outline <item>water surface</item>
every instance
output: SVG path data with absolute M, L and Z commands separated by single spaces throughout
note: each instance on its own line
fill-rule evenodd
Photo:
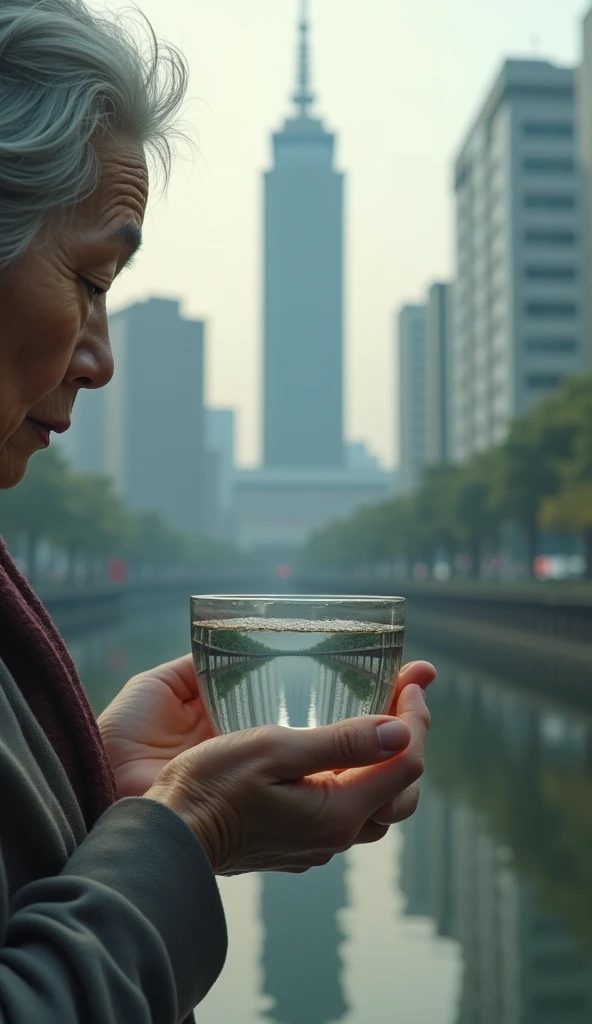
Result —
M 421 804 L 415 817 L 375 846 L 361 847 L 304 876 L 264 875 L 222 880 L 221 887 L 229 924 L 230 950 L 225 972 L 198 1012 L 199 1024 L 442 1024 L 588 1024 L 592 1019 L 592 717 L 583 698 L 578 706 L 537 695 L 537 666 L 514 684 L 479 667 L 423 650 L 439 667 L 440 677 L 429 698 L 433 719 Z M 130 615 L 121 625 L 76 636 L 69 642 L 96 710 L 100 710 L 130 675 L 189 650 L 189 628 L 186 604 L 169 603 L 167 607 Z

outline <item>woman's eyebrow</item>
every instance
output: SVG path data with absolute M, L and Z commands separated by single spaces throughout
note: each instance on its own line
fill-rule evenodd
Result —
M 127 251 L 126 261 L 124 265 L 128 263 L 141 246 L 142 242 L 142 234 L 140 229 L 137 224 L 131 222 L 127 222 L 118 226 L 110 236 L 110 240 L 123 244 Z

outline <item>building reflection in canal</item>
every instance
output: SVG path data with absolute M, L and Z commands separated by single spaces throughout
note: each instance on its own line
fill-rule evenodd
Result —
M 461 946 L 464 966 L 462 993 L 456 1024 L 584 1024 L 592 1019 L 592 789 L 589 723 L 549 705 L 541 707 L 497 681 L 488 681 L 451 663 L 442 670 L 438 692 L 433 694 L 434 723 L 428 772 L 418 813 L 404 827 L 401 884 L 407 898 L 407 914 L 432 917 L 440 934 L 455 939 Z
M 537 695 L 537 665 L 514 681 L 504 676 L 430 652 L 441 674 L 430 698 L 433 719 L 422 799 L 415 817 L 400 828 L 400 838 L 379 848 L 363 848 L 305 876 L 263 875 L 256 879 L 223 879 L 222 890 L 231 921 L 231 971 L 226 973 L 200 1009 L 200 1024 L 218 1024 L 223 1017 L 258 1024 L 380 1024 L 389 1018 L 404 1024 L 482 1024 L 588 1024 L 592 1018 L 592 730 L 586 690 L 577 705 Z M 188 609 L 177 605 L 144 612 L 108 629 L 74 637 L 71 646 L 97 711 L 129 675 L 189 650 Z M 437 950 L 457 949 L 463 965 L 460 985 L 449 976 L 455 965 L 443 965 Z M 414 960 L 422 969 L 420 988 L 409 984 L 411 944 Z M 370 993 L 361 962 L 389 964 L 374 973 Z M 391 857 L 392 874 L 375 868 L 384 863 L 384 853 Z M 417 1010 L 430 996 L 429 1012 Z M 249 950 L 237 959 L 232 950 Z
M 339 925 L 339 911 L 346 905 L 345 870 L 344 860 L 341 856 L 323 869 L 318 869 L 301 876 L 292 876 L 270 873 L 262 877 L 261 911 L 265 932 L 262 960 L 265 992 L 274 1001 L 267 1017 L 276 1024 L 323 1024 L 342 1021 L 347 1010 L 341 979 L 340 945 L 343 937 Z

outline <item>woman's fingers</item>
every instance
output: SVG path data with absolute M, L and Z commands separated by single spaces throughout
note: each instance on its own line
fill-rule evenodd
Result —
M 379 809 L 396 798 L 420 778 L 423 773 L 425 761 L 425 744 L 430 721 L 430 715 L 426 705 L 422 688 L 415 684 L 409 684 L 402 693 L 399 703 L 400 720 L 408 726 L 411 734 L 410 742 L 404 751 L 384 764 L 376 764 L 367 768 L 341 774 L 337 779 L 343 788 L 348 801 L 358 801 L 366 819 L 372 818 Z
M 382 807 L 372 816 L 372 822 L 387 826 L 399 823 L 410 817 L 415 811 L 419 801 L 420 791 L 418 782 L 415 782 L 407 788 L 404 792 Z
M 425 691 L 436 678 L 437 674 L 435 667 L 431 663 L 423 661 L 416 661 L 403 666 L 399 674 L 391 703 L 386 713 L 393 715 L 397 714 L 397 705 L 403 691 L 409 685 L 418 685 Z
M 389 826 L 370 819 L 363 826 L 352 845 L 363 845 L 375 843 L 383 839 L 389 830 Z
M 273 775 L 278 780 L 289 781 L 339 769 L 349 769 L 382 763 L 404 750 L 410 741 L 410 729 L 408 724 L 399 719 L 382 716 L 367 716 L 341 722 L 331 726 L 308 729 L 288 729 L 281 727 L 267 727 L 261 731 L 262 751 Z

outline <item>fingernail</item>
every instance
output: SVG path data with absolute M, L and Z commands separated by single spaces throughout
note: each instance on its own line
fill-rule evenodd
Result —
M 399 720 L 394 720 L 382 724 L 377 727 L 377 731 L 381 748 L 384 752 L 392 753 L 404 748 L 409 740 L 409 730 L 405 723 Z

